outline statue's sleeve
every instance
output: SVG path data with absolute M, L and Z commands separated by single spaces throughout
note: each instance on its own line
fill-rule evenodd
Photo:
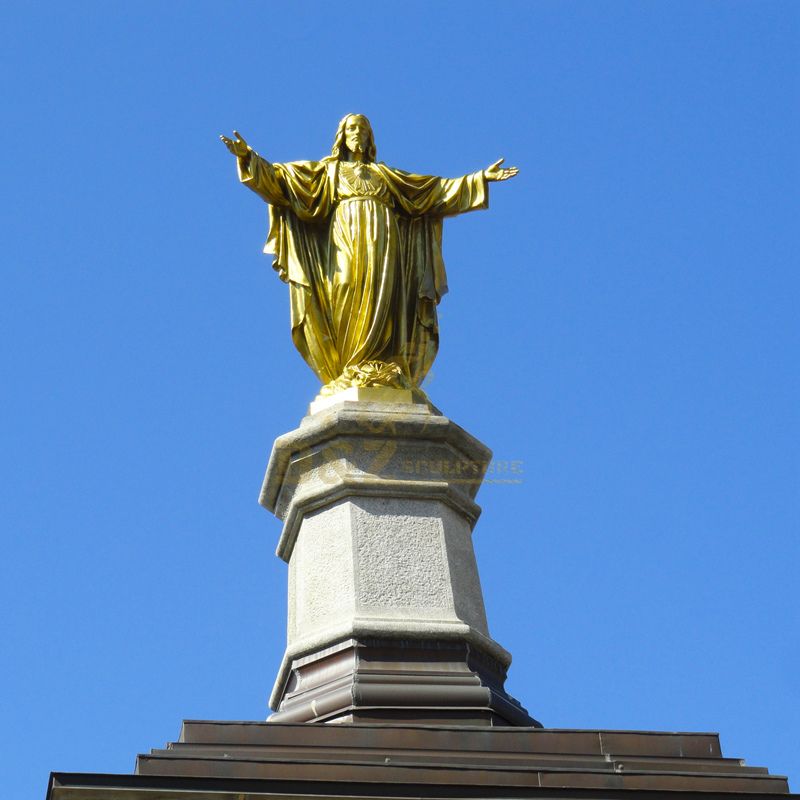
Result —
M 253 152 L 248 159 L 237 159 L 238 163 L 239 178 L 243 184 L 258 194 L 270 205 L 280 208 L 288 208 L 303 222 L 319 222 L 329 215 L 331 208 L 331 191 L 326 164 L 322 162 L 310 162 L 270 163 Z
M 420 215 L 448 216 L 488 207 L 488 185 L 483 171 L 452 179 L 418 175 L 383 166 L 383 171 L 396 197 L 405 211 L 415 216 Z
M 237 158 L 238 175 L 241 182 L 250 189 L 258 194 L 269 204 L 279 206 L 285 206 L 289 205 L 285 190 L 281 183 L 279 174 L 276 170 L 276 166 L 267 161 L 252 151 L 246 158 Z
M 239 177 L 242 183 L 260 196 L 269 206 L 269 230 L 264 252 L 274 256 L 273 266 L 280 278 L 294 286 L 310 290 L 314 283 L 313 275 L 324 266 L 327 243 L 327 221 L 330 217 L 332 192 L 330 174 L 327 162 L 305 162 L 271 163 L 252 152 L 248 159 L 238 159 Z M 304 295 L 294 293 L 292 301 L 292 319 L 299 325 L 304 313 Z
M 271 163 L 251 151 L 249 158 L 237 160 L 240 181 L 269 204 L 269 231 L 263 252 L 274 256 L 273 266 L 281 279 L 297 286 L 311 287 L 314 271 L 319 270 L 324 262 L 324 251 L 327 244 L 326 227 L 323 223 L 330 217 L 332 190 L 327 162 L 307 162 Z M 302 320 L 302 296 L 292 299 L 293 319 Z

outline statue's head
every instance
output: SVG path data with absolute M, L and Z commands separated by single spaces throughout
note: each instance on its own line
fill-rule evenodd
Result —
M 376 151 L 374 136 L 370 122 L 363 114 L 347 114 L 340 122 L 335 137 L 332 149 L 332 156 L 337 159 L 347 159 L 349 153 L 363 153 L 363 160 L 369 162 L 375 161 Z

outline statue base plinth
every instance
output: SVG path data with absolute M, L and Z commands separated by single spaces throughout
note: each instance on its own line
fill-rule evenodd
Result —
M 501 663 L 464 642 L 365 638 L 345 640 L 320 652 L 292 661 L 291 674 L 277 712 L 268 718 L 270 722 L 300 722 L 450 724 L 493 726 L 503 725 L 540 726 L 503 688 L 506 670 Z
M 490 638 L 470 534 L 481 510 L 473 500 L 489 463 L 491 451 L 427 403 L 396 389 L 352 389 L 324 399 L 334 401 L 304 419 L 298 429 L 276 440 L 262 491 L 261 503 L 285 522 L 276 552 L 289 564 L 288 646 L 270 701 L 274 721 L 432 721 L 492 725 L 538 725 L 503 688 L 511 655 Z
M 309 406 L 309 416 L 333 407 L 351 402 L 367 403 L 427 405 L 429 409 L 433 409 L 425 393 L 419 389 L 399 389 L 391 387 L 375 386 L 367 387 L 351 387 L 332 394 L 325 395 L 320 393 Z

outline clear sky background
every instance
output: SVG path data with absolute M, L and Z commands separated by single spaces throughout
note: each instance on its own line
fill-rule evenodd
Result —
M 2 784 L 8 798 L 43 798 L 49 771 L 131 772 L 135 755 L 177 737 L 182 718 L 262 719 L 285 642 L 286 566 L 273 555 L 280 524 L 255 502 L 273 439 L 296 426 L 318 386 L 290 343 L 287 292 L 260 251 L 266 231 L 265 206 L 237 183 L 233 160 L 217 138 L 235 127 L 271 160 L 316 159 L 328 153 L 339 118 L 362 111 L 374 122 L 379 159 L 407 170 L 453 176 L 483 168 L 501 155 L 522 169 L 518 179 L 491 188 L 490 210 L 447 221 L 444 246 L 451 291 L 440 306 L 442 347 L 426 389 L 440 409 L 493 448 L 497 462 L 520 461 L 521 483 L 485 485 L 475 542 L 492 635 L 515 655 L 507 687 L 548 727 L 720 731 L 724 753 L 788 776 L 800 790 L 798 595 L 798 188 L 800 4 L 789 2 L 495 2 L 491 3 L 101 2 L 6 4 L 0 22 L 4 123 L 0 128 L 3 165 L 2 510 L 1 596 Z

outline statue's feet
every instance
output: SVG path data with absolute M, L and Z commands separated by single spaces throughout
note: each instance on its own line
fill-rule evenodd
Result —
M 338 378 L 323 386 L 320 392 L 320 396 L 329 396 L 348 388 L 355 387 L 387 387 L 399 389 L 410 389 L 414 388 L 411 382 L 398 365 L 390 362 L 376 361 L 368 361 L 357 365 L 347 367 Z

